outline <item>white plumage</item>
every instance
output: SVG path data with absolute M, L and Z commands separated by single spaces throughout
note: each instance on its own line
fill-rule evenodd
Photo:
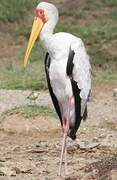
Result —
M 69 77 L 66 74 L 66 69 L 68 58 L 70 48 L 71 46 L 71 50 L 74 50 L 75 54 L 73 61 L 74 66 L 73 71 L 72 77 L 77 83 L 79 89 L 81 90 L 80 95 L 81 99 L 87 101 L 91 88 L 91 75 L 90 70 L 91 72 L 91 67 L 89 61 L 89 57 L 86 52 L 83 41 L 81 39 L 74 36 L 68 33 L 57 33 L 53 35 L 45 39 L 44 43 L 44 45 L 42 41 L 42 44 L 45 50 L 49 53 L 51 60 L 51 65 L 49 71 L 50 75 L 50 79 L 53 90 L 56 96 L 60 101 L 67 98 L 68 97 L 73 95 L 70 81 Z M 43 36 L 41 32 L 40 39 L 40 41 Z

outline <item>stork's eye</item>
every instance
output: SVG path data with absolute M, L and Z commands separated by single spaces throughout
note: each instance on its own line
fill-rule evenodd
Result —
M 36 14 L 40 15 L 44 15 L 44 10 L 40 9 L 37 9 L 36 12 Z
M 45 13 L 42 11 L 40 11 L 41 16 L 43 14 Z

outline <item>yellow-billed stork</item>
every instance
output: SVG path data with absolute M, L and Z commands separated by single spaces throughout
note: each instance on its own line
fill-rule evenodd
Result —
M 63 155 L 66 154 L 66 139 L 68 135 L 73 141 L 76 137 L 76 133 L 80 125 L 81 119 L 86 119 L 87 115 L 87 101 L 89 97 L 91 89 L 91 67 L 89 61 L 89 57 L 87 54 L 83 41 L 79 38 L 69 33 L 61 32 L 53 34 L 54 29 L 58 21 L 59 16 L 57 8 L 53 4 L 45 2 L 40 2 L 37 7 L 31 34 L 30 37 L 25 55 L 24 62 L 24 66 L 26 66 L 28 61 L 29 56 L 32 48 L 39 34 L 40 36 L 40 42 L 46 53 L 45 62 L 45 68 L 48 86 L 51 97 L 56 111 L 60 119 L 60 120 L 64 135 L 60 161 L 59 174 L 60 176 L 62 169 Z M 67 163 L 65 161 L 65 168 Z M 65 159 L 66 161 L 66 156 Z

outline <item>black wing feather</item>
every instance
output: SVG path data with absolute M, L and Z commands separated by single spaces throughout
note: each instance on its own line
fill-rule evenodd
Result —
M 70 49 L 68 59 L 66 71 L 67 75 L 70 77 L 71 81 L 72 89 L 74 97 L 75 107 L 74 106 L 75 110 L 75 122 L 73 127 L 70 127 L 70 132 L 69 136 L 73 139 L 77 138 L 76 137 L 76 133 L 80 125 L 82 118 L 84 119 L 82 120 L 85 120 L 87 116 L 87 105 L 83 116 L 83 118 L 81 115 L 81 104 L 80 89 L 78 87 L 77 82 L 73 80 L 72 74 L 73 72 L 73 68 L 74 66 L 73 61 L 75 53 L 73 49 L 72 51 L 70 47 Z
M 80 125 L 82 117 L 81 116 L 81 101 L 80 94 L 80 90 L 77 85 L 77 82 L 72 79 L 71 78 L 71 82 L 74 98 L 74 103 L 75 101 L 74 105 L 75 103 L 75 123 L 73 127 L 71 127 L 70 135 L 69 135 L 73 140 L 76 139 L 76 133 Z
M 45 69 L 47 82 L 50 94 L 52 101 L 54 105 L 56 111 L 59 117 L 61 124 L 62 126 L 62 118 L 60 109 L 58 101 L 54 93 L 53 92 L 50 81 L 49 73 L 49 69 L 51 62 L 51 60 L 48 52 L 47 51 L 45 58 Z
M 75 53 L 72 49 L 71 51 L 71 47 L 70 49 L 68 58 L 67 65 L 66 72 L 68 76 L 72 76 L 73 66 L 74 68 L 73 60 Z

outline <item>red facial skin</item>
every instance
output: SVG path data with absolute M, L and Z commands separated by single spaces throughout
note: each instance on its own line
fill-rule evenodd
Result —
M 46 23 L 46 18 L 45 17 L 44 10 L 42 9 L 37 9 L 36 12 L 36 17 L 38 17 L 44 22 L 42 23 Z

